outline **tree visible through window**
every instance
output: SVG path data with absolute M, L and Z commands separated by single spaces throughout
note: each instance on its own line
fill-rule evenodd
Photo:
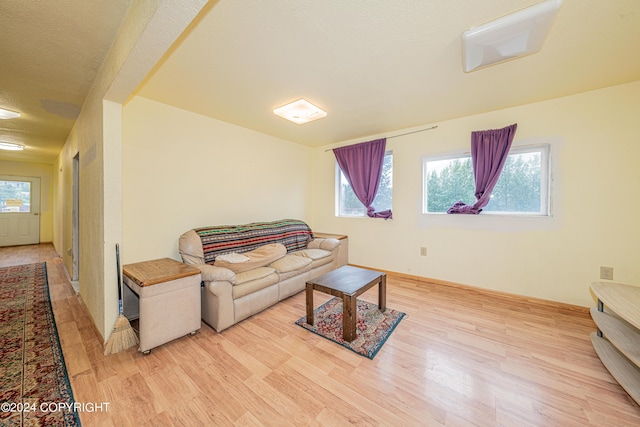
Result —
M 512 147 L 500 177 L 492 192 L 489 204 L 483 208 L 483 212 L 549 215 L 549 145 L 528 147 Z M 467 155 L 436 159 L 424 159 L 423 164 L 424 187 L 423 206 L 423 213 L 445 213 L 458 199 L 470 205 L 475 202 L 475 186 L 471 158 Z
M 0 212 L 30 212 L 31 186 L 31 182 L 0 180 Z
M 366 209 L 358 199 L 352 189 L 336 162 L 337 200 L 336 216 L 366 216 Z M 373 205 L 377 211 L 392 209 L 392 194 L 393 156 L 391 151 L 385 152 L 385 155 L 379 188 L 374 200 Z

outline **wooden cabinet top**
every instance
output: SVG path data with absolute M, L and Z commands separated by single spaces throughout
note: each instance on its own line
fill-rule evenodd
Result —
M 149 286 L 199 274 L 200 272 L 197 268 L 169 258 L 160 259 L 129 264 L 123 266 L 124 275 L 135 282 L 140 286 Z
M 314 237 L 317 238 L 332 238 L 340 240 L 347 239 L 348 237 L 347 235 L 335 234 L 328 233 L 314 232 Z

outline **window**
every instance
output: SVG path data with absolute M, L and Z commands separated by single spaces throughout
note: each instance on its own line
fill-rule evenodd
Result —
M 0 180 L 0 212 L 30 212 L 31 200 L 31 182 Z
M 549 144 L 523 147 L 512 147 L 500 177 L 492 192 L 489 204 L 483 208 L 483 213 L 549 215 L 550 150 Z M 423 159 L 423 213 L 445 213 L 456 201 L 461 200 L 467 204 L 473 204 L 475 200 L 475 188 L 471 156 L 467 154 L 454 156 Z
M 361 217 L 366 217 L 366 209 L 355 195 L 349 183 L 336 162 L 336 216 Z M 374 200 L 373 205 L 377 211 L 392 209 L 392 186 L 393 156 L 392 151 L 387 151 L 385 154 L 379 189 Z

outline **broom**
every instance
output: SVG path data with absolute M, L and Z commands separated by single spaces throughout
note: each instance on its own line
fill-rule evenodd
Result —
M 116 321 L 113 331 L 105 344 L 104 355 L 114 354 L 134 346 L 139 342 L 137 337 L 128 320 L 123 313 L 123 294 L 120 261 L 119 246 L 116 242 L 116 251 L 118 286 L 119 310 L 119 315 Z

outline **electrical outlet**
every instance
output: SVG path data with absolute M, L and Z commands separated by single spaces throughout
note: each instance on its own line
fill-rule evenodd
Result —
M 606 280 L 613 280 L 613 268 L 611 267 L 600 267 L 600 278 Z
M 427 256 L 427 247 L 420 247 L 420 256 Z

